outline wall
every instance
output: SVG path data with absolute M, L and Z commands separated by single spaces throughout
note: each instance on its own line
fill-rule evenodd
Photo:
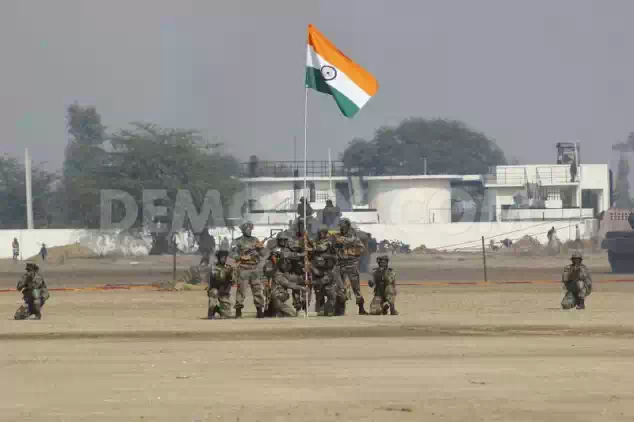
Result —
M 433 222 L 440 223 L 451 223 L 451 188 L 449 180 L 420 179 L 395 179 L 373 180 L 369 179 L 368 184 L 368 194 L 370 208 L 376 209 L 381 222 L 385 224 L 393 224 L 397 222 L 404 224 L 425 224 Z
M 354 224 L 354 226 L 372 234 L 377 239 L 400 240 L 414 248 L 423 244 L 430 248 L 441 248 L 449 250 L 460 249 L 477 249 L 481 247 L 481 236 L 484 236 L 486 245 L 492 237 L 496 243 L 506 238 L 516 241 L 526 234 L 535 237 L 544 245 L 547 241 L 546 233 L 551 227 L 555 227 L 560 241 L 575 240 L 575 225 L 579 224 L 580 233 L 582 238 L 586 239 L 592 236 L 597 226 L 596 220 L 588 219 L 578 224 L 580 220 L 536 222 L 501 222 L 393 225 L 389 224 Z M 144 255 L 148 253 L 150 244 L 149 237 L 142 239 L 132 238 L 128 236 L 81 230 L 55 230 L 39 229 L 35 230 L 0 230 L 0 258 L 12 258 L 11 242 L 16 236 L 21 244 L 22 259 L 26 259 L 38 253 L 43 242 L 49 247 L 80 243 L 98 253 L 117 252 L 132 255 Z M 255 225 L 253 234 L 260 238 L 271 237 L 271 232 L 287 229 L 286 223 L 278 225 Z M 225 235 L 229 241 L 241 235 L 238 229 L 217 228 L 211 230 L 218 246 Z M 182 233 L 177 240 L 182 251 L 193 251 L 191 245 L 192 239 Z
M 49 248 L 55 246 L 61 246 L 76 243 L 84 232 L 83 230 L 59 230 L 39 229 L 35 230 L 0 230 L 0 258 L 12 258 L 12 241 L 15 236 L 20 244 L 20 250 L 22 258 L 26 259 L 39 253 L 41 247 L 43 243 Z
M 602 192 L 601 199 L 601 203 L 598 212 L 604 211 L 610 208 L 609 197 L 609 168 L 607 164 L 582 164 L 580 176 L 581 184 L 581 188 L 584 189 L 600 190 Z
M 367 225 L 361 224 L 357 226 L 362 230 L 371 233 L 377 240 L 388 239 L 400 240 L 414 248 L 423 244 L 429 248 L 440 248 L 449 250 L 462 249 L 471 250 L 481 248 L 481 237 L 485 236 L 485 243 L 487 247 L 491 238 L 497 243 L 506 238 L 516 241 L 525 235 L 529 235 L 536 238 L 543 244 L 547 244 L 547 232 L 551 227 L 555 227 L 557 236 L 562 242 L 575 239 L 576 232 L 575 225 L 579 224 L 579 220 L 572 221 L 524 222 L 492 222 L 414 225 L 387 225 L 381 224 Z M 585 220 L 579 226 L 581 238 L 591 238 L 596 226 L 596 220 Z
M 299 187 L 297 200 L 302 196 L 303 180 L 300 179 L 296 182 L 291 179 L 283 180 L 261 180 L 253 179 L 257 181 L 251 181 L 247 182 L 247 195 L 249 199 L 256 199 L 256 210 L 269 210 L 280 209 L 280 204 L 284 208 L 296 208 L 297 204 L 293 202 L 294 184 L 298 183 Z M 329 180 L 308 180 L 309 183 L 314 183 L 316 192 L 321 196 L 328 193 L 329 187 Z M 326 202 L 322 200 L 316 204 L 316 207 L 323 207 Z M 333 203 L 335 199 L 334 194 L 332 195 Z M 335 182 L 333 179 L 333 191 Z

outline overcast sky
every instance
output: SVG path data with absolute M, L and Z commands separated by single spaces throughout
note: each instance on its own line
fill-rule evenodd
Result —
M 376 128 L 412 116 L 456 118 L 495 139 L 509 158 L 525 163 L 555 163 L 557 141 L 580 140 L 583 162 L 606 163 L 614 158 L 610 146 L 633 132 L 634 66 L 634 0 L 393 0 L 271 1 L 205 0 L 0 0 L 0 127 L 3 131 L 0 152 L 18 155 L 28 146 L 34 159 L 59 167 L 67 141 L 65 109 L 71 102 L 96 106 L 108 128 L 117 129 L 134 120 L 152 121 L 164 126 L 201 129 L 211 138 L 225 142 L 229 151 L 244 160 L 253 153 L 264 159 L 293 160 L 293 139 L 297 137 L 297 158 L 303 158 L 303 121 L 306 26 L 313 22 L 338 48 L 378 77 L 379 92 L 353 120 L 341 116 L 332 98 L 310 92 L 308 128 L 309 159 L 326 159 L 329 146 L 335 158 L 353 137 L 370 137 Z

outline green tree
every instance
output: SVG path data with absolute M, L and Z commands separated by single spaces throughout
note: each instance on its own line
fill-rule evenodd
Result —
M 617 208 L 631 209 L 633 206 L 632 200 L 630 194 L 629 178 L 630 168 L 628 153 L 634 151 L 634 132 L 631 132 L 625 142 L 613 144 L 612 150 L 619 152 L 619 159 L 615 184 L 614 189 L 614 206 Z
M 341 157 L 346 167 L 364 174 L 406 175 L 423 174 L 426 160 L 428 174 L 487 174 L 491 166 L 506 164 L 506 159 L 502 150 L 490 139 L 483 134 L 472 130 L 463 123 L 455 120 L 439 119 L 408 118 L 395 127 L 382 127 L 377 130 L 372 140 L 353 139 Z
M 0 156 L 0 205 L 0 229 L 22 229 L 27 227 L 27 219 L 25 167 L 17 158 L 6 156 Z M 31 182 L 32 186 L 33 223 L 36 228 L 48 227 L 51 222 L 51 201 L 54 196 L 53 185 L 57 178 L 55 174 L 42 169 L 40 165 L 34 164 L 32 168 Z
M 109 160 L 104 167 L 101 181 L 106 184 L 108 189 L 118 189 L 127 192 L 136 199 L 139 212 L 136 224 L 148 223 L 148 216 L 143 216 L 143 190 L 156 189 L 163 189 L 167 191 L 167 199 L 156 204 L 167 207 L 167 216 L 156 219 L 152 222 L 162 224 L 166 231 L 152 233 L 153 243 L 151 254 L 168 253 L 169 233 L 174 213 L 176 197 L 179 190 L 186 190 L 190 192 L 195 206 L 200 210 L 207 192 L 213 190 L 218 191 L 226 213 L 230 200 L 240 187 L 239 177 L 240 165 L 233 157 L 214 152 L 215 145 L 210 144 L 195 130 L 165 129 L 153 124 L 145 123 L 132 123 L 132 129 L 122 130 L 111 136 L 112 151 L 109 155 Z M 117 216 L 115 212 L 114 217 L 116 222 Z
M 627 158 L 626 153 L 621 152 L 618 163 L 616 180 L 614 188 L 615 198 L 615 208 L 631 209 L 633 204 L 630 195 L 630 189 L 628 177 L 629 177 L 630 169 L 629 159 Z
M 65 223 L 75 227 L 96 227 L 99 223 L 99 208 L 93 205 L 99 202 L 99 180 L 101 171 L 108 155 L 104 148 L 104 143 L 106 139 L 106 127 L 101 124 L 101 117 L 94 106 L 81 106 L 75 103 L 67 108 L 67 122 L 70 138 L 65 151 L 65 158 L 63 169 L 62 183 L 58 197 L 60 201 L 56 205 L 60 212 Z

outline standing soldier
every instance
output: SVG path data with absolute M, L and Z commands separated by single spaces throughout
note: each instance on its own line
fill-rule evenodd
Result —
M 570 309 L 576 306 L 577 309 L 585 309 L 585 298 L 591 294 L 592 286 L 592 280 L 588 268 L 582 262 L 582 257 L 581 253 L 576 252 L 571 255 L 572 264 L 565 267 L 562 277 L 562 282 L 565 295 L 561 303 L 562 309 Z
M 266 281 L 264 286 L 265 308 L 266 317 L 274 316 L 277 314 L 277 310 L 275 309 L 275 305 L 272 300 L 272 287 L 274 271 L 270 268 L 264 270 L 264 274 Z M 288 245 L 288 234 L 285 232 L 279 232 L 275 239 L 275 244 L 270 248 L 271 252 L 267 260 L 269 267 L 275 263 L 278 258 L 282 256 L 285 252 L 289 252 Z
M 306 252 L 305 248 L 307 241 L 306 237 L 307 235 L 304 230 L 305 226 L 298 218 L 295 236 L 288 244 L 287 250 L 285 254 L 285 259 L 288 260 L 288 269 L 284 271 L 286 275 L 292 282 L 305 287 L 307 283 L 306 280 L 306 264 L 305 260 Z M 298 312 L 303 309 L 306 309 L 308 298 L 302 295 L 302 291 L 295 289 L 293 292 L 293 305 Z
M 43 277 L 39 272 L 39 267 L 33 263 L 26 263 L 26 271 L 17 285 L 17 290 L 22 292 L 25 305 L 22 305 L 15 313 L 14 318 L 17 320 L 28 319 L 32 314 L 37 320 L 41 319 L 41 309 L 46 301 L 50 296 Z
M 18 260 L 19 254 L 19 243 L 17 239 L 18 238 L 14 238 L 12 244 L 13 259 L 14 261 Z
M 236 313 L 235 318 L 241 318 L 246 296 L 247 283 L 251 289 L 254 303 L 256 309 L 258 318 L 264 318 L 263 310 L 264 306 L 263 286 L 260 279 L 261 275 L 258 267 L 263 256 L 263 244 L 255 237 L 251 235 L 253 227 L 252 222 L 247 222 L 240 225 L 242 236 L 236 239 L 233 249 L 232 258 L 238 265 L 238 282 L 235 305 Z
M 389 259 L 387 255 L 383 255 L 376 258 L 379 268 L 375 269 L 372 274 L 372 278 L 368 283 L 371 288 L 374 288 L 374 297 L 370 306 L 370 313 L 373 315 L 387 315 L 388 311 L 392 315 L 399 315 L 395 308 L 396 286 L 396 274 L 394 270 L 388 267 Z
M 217 312 L 221 318 L 229 318 L 231 313 L 231 293 L 232 285 L 234 280 L 233 275 L 233 268 L 225 262 L 230 252 L 219 250 L 216 254 L 216 264 L 211 270 L 209 278 L 209 283 L 207 290 L 209 299 L 208 304 L 208 319 L 214 319 Z
M 312 246 L 312 272 L 313 276 L 312 285 L 315 291 L 316 305 L 316 310 L 318 314 L 322 314 L 326 316 L 331 316 L 335 315 L 336 300 L 338 284 L 337 286 L 334 270 L 337 263 L 337 258 L 333 243 L 329 237 L 328 226 L 322 226 L 318 233 L 318 237 Z
M 204 265 L 209 266 L 210 264 L 210 259 L 215 247 L 215 241 L 214 237 L 210 234 L 207 226 L 205 226 L 198 238 L 199 251 L 201 254 L 200 266 Z
M 351 227 L 351 223 L 349 219 L 343 218 L 340 224 L 340 235 L 337 237 L 335 247 L 337 248 L 338 262 L 341 278 L 346 288 L 346 295 L 348 295 L 348 289 L 352 287 L 359 310 L 359 315 L 368 315 L 364 308 L 364 299 L 361 293 L 360 286 L 359 265 L 359 261 L 364 249 L 361 241 L 355 232 Z
M 264 267 L 264 272 L 265 276 L 271 279 L 271 292 L 270 296 L 271 306 L 274 310 L 273 315 L 285 317 L 293 317 L 297 316 L 298 311 L 287 302 L 290 297 L 288 291 L 290 289 L 305 293 L 307 289 L 293 281 L 289 276 L 290 264 L 289 260 L 284 256 L 284 252 L 279 250 L 274 250 L 271 254 Z

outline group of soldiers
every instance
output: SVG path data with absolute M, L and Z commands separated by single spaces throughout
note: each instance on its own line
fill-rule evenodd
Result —
M 208 293 L 208 318 L 231 318 L 231 300 L 232 286 L 237 283 L 235 302 L 235 318 L 241 318 L 248 286 L 251 290 L 258 318 L 281 316 L 296 316 L 300 310 L 308 310 L 313 292 L 315 296 L 315 308 L 319 315 L 330 316 L 344 315 L 346 301 L 354 294 L 360 314 L 367 314 L 364 308 L 364 299 L 361 293 L 358 265 L 363 246 L 348 220 L 342 219 L 339 233 L 333 236 L 325 226 L 320 229 L 317 238 L 310 240 L 299 224 L 295 233 L 282 232 L 278 234 L 273 244 L 269 247 L 252 235 L 253 224 L 247 222 L 241 225 L 242 236 L 237 239 L 231 251 L 221 250 L 216 253 L 217 261 L 210 271 Z M 585 309 L 585 298 L 592 293 L 592 277 L 580 253 L 573 253 L 571 259 L 572 263 L 564 268 L 561 282 L 565 294 L 561 304 L 563 309 Z M 41 309 L 50 296 L 46 283 L 36 264 L 28 262 L 16 289 L 23 294 L 24 303 L 15 313 L 14 319 L 41 319 Z M 388 266 L 389 258 L 383 254 L 377 258 L 378 268 L 373 270 L 369 286 L 374 289 L 374 296 L 370 306 L 370 315 L 399 315 L 395 308 L 396 288 L 396 273 Z M 235 264 L 229 265 L 226 260 L 230 255 Z M 288 303 L 292 296 L 292 304 Z
M 236 318 L 241 318 L 248 287 L 250 287 L 258 318 L 282 316 L 286 317 L 295 316 L 302 311 L 307 311 L 314 296 L 315 311 L 321 316 L 340 316 L 345 314 L 346 302 L 354 296 L 360 315 L 367 315 L 365 301 L 360 288 L 359 263 L 365 247 L 347 218 L 340 221 L 338 233 L 331 233 L 327 226 L 322 226 L 315 239 L 310 239 L 299 219 L 294 229 L 282 232 L 266 244 L 252 235 L 253 225 L 250 221 L 239 226 L 243 236 L 236 239 L 231 251 L 220 251 L 216 252 L 217 262 L 210 272 L 207 291 L 209 297 L 208 318 L 232 318 L 231 293 L 233 284 L 237 284 L 234 309 Z M 396 289 L 395 271 L 388 266 L 390 259 L 386 256 L 379 256 L 369 284 L 374 290 L 374 297 L 370 305 L 370 315 L 398 315 L 395 305 Z M 234 261 L 233 265 L 226 264 L 229 257 Z

